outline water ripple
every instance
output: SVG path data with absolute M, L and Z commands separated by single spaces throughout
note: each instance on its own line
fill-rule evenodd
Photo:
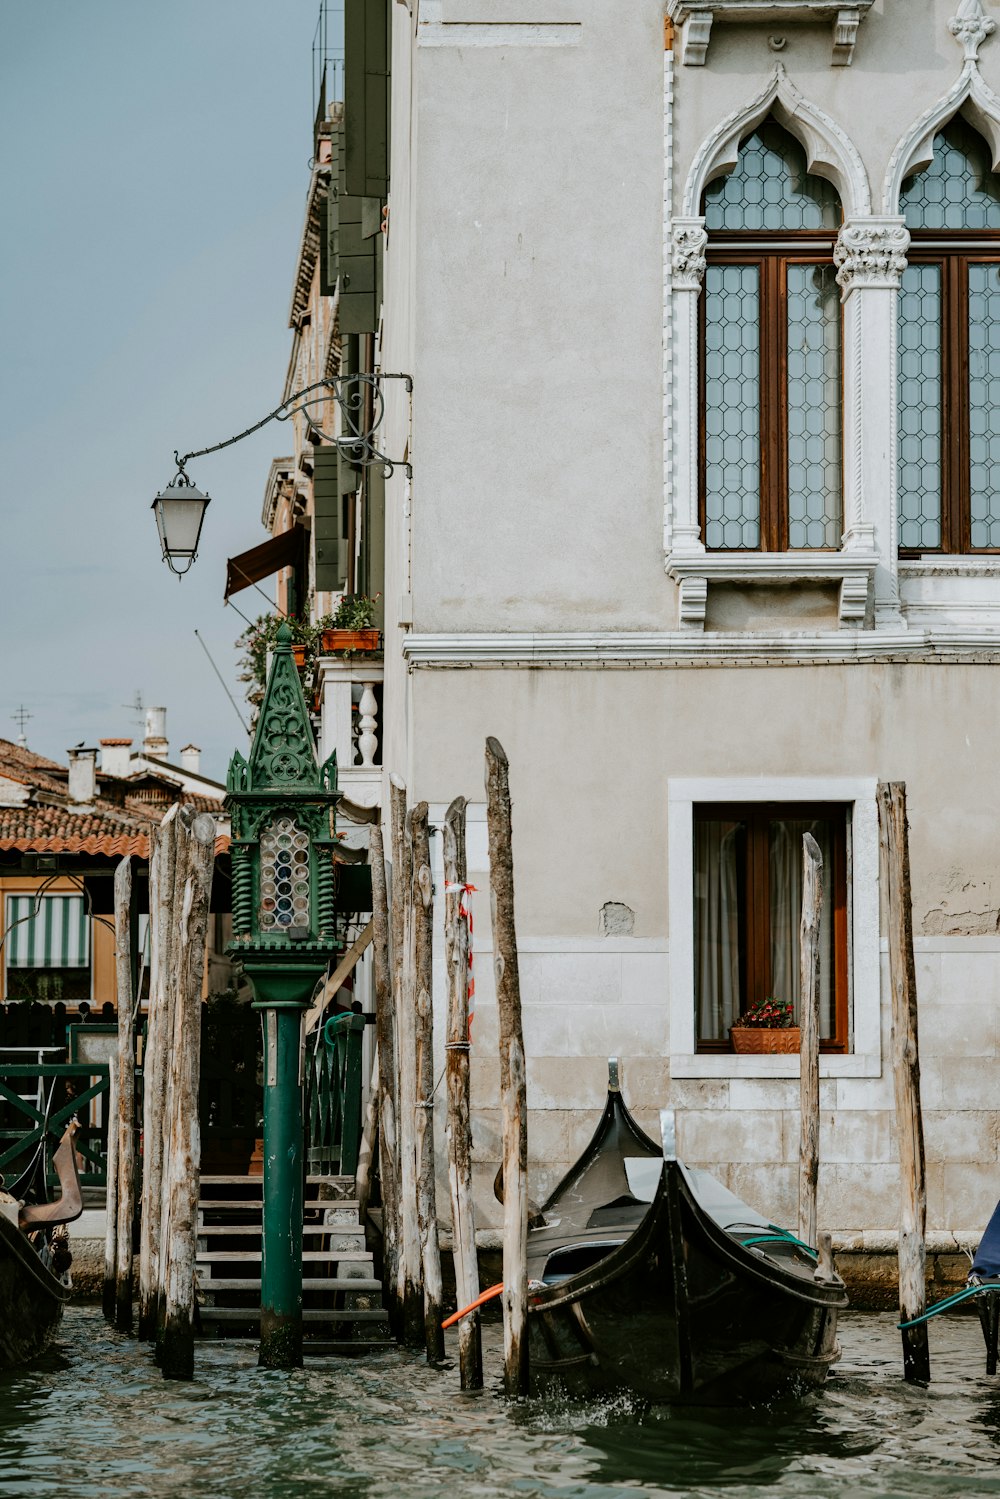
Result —
M 933 1383 L 924 1391 L 901 1382 L 899 1340 L 892 1317 L 848 1314 L 841 1330 L 846 1356 L 822 1396 L 745 1412 L 644 1408 L 625 1396 L 585 1403 L 547 1399 L 507 1404 L 499 1393 L 501 1346 L 497 1328 L 486 1328 L 487 1391 L 479 1397 L 460 1394 L 456 1371 L 432 1372 L 418 1355 L 397 1350 L 362 1361 L 319 1360 L 294 1373 L 258 1370 L 250 1347 L 198 1346 L 196 1380 L 189 1385 L 164 1383 L 146 1348 L 109 1330 L 96 1308 L 74 1307 L 67 1312 L 58 1345 L 28 1370 L 0 1375 L 0 1496 L 37 1499 L 287 1499 L 308 1495 L 361 1499 L 658 1499 L 663 1496 L 803 1499 L 983 1499 L 1000 1495 L 1000 1379 L 986 1379 L 979 1322 L 970 1318 L 939 1319 L 931 1329 Z

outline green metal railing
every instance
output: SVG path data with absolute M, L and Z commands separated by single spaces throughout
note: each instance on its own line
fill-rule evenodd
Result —
M 79 1176 L 82 1185 L 105 1186 L 108 1116 L 109 1065 L 97 1063 L 38 1063 L 4 1064 L 0 1070 L 0 1173 L 12 1186 L 20 1174 L 29 1168 L 40 1149 L 44 1152 L 46 1175 L 51 1183 L 50 1159 L 70 1119 L 75 1115 L 81 1125 L 73 1143 L 84 1164 Z M 34 1097 L 23 1096 L 32 1083 Z M 95 1124 L 90 1122 L 92 1112 L 97 1116 Z
M 307 1165 L 310 1173 L 350 1176 L 356 1175 L 361 1136 L 362 1042 L 366 1022 L 363 1014 L 347 1013 L 333 1017 L 324 1024 L 317 1046 L 307 1048 L 304 1109 Z

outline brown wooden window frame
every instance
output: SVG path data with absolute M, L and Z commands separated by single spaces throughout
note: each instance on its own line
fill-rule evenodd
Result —
M 759 274 L 760 376 L 760 539 L 757 548 L 707 548 L 713 552 L 789 552 L 787 374 L 787 266 L 793 264 L 833 266 L 836 231 L 827 230 L 777 231 L 768 238 L 766 231 L 716 231 L 709 235 L 705 264 L 757 265 Z M 699 297 L 699 513 L 702 538 L 707 535 L 706 432 L 706 295 Z M 843 352 L 841 356 L 841 413 L 843 409 Z M 836 548 L 807 548 L 808 553 L 840 550 Z M 841 352 L 843 348 L 843 315 L 841 311 Z M 843 476 L 843 421 L 841 431 Z
M 971 467 L 970 446 L 968 266 L 974 263 L 1000 264 L 1000 231 L 955 231 L 953 241 L 943 230 L 912 230 L 907 259 L 910 264 L 938 264 L 941 269 L 941 539 L 939 547 L 899 548 L 899 557 L 909 559 L 947 555 L 1000 555 L 1000 548 L 974 548 L 971 544 Z M 954 240 L 966 241 L 960 248 Z
M 768 824 L 775 819 L 796 820 L 826 819 L 833 823 L 833 869 L 824 871 L 824 880 L 832 879 L 834 935 L 834 1035 L 820 1039 L 822 1053 L 845 1054 L 850 1050 L 850 997 L 849 964 L 850 892 L 848 886 L 848 830 L 851 806 L 840 802 L 772 802 L 730 803 L 698 802 L 692 807 L 693 822 L 728 820 L 747 824 L 745 858 L 741 881 L 740 938 L 742 979 L 741 1012 L 751 1002 L 765 999 L 770 993 L 770 890 Z M 731 1053 L 731 1042 L 712 1039 L 704 1040 L 696 1034 L 696 1050 L 698 1054 Z M 697 862 L 692 873 L 697 878 Z

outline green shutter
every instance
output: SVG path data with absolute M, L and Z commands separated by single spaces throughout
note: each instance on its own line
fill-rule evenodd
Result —
M 343 525 L 338 454 L 335 446 L 319 446 L 314 449 L 313 497 L 314 511 L 315 587 L 317 591 L 337 592 L 344 588 L 347 575 L 347 546 Z
M 376 281 L 375 251 L 379 236 L 365 238 L 363 234 L 362 217 L 364 198 L 341 193 L 339 200 L 339 229 L 338 242 L 340 287 L 339 316 L 341 334 L 374 332 L 377 326 Z
M 392 0 L 345 0 L 344 19 L 345 59 L 344 111 L 347 190 L 352 196 L 385 198 L 388 193 L 389 165 L 389 88 Z
M 321 206 L 320 221 L 320 291 L 322 295 L 334 296 L 339 270 L 339 221 L 340 163 L 342 152 L 342 127 L 333 131 L 331 145 L 331 171 L 326 199 Z

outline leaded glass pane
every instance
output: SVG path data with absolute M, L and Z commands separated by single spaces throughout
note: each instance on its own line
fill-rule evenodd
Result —
M 1000 265 L 994 262 L 969 264 L 969 389 L 971 546 L 974 550 L 1000 548 L 1000 432 L 991 416 L 1000 406 Z
M 838 196 L 831 183 L 807 172 L 805 154 L 799 142 L 773 120 L 766 121 L 743 142 L 735 169 L 707 186 L 704 197 L 707 230 L 784 231 L 838 229 L 842 215 Z
M 901 210 L 910 229 L 939 230 L 975 230 L 1000 229 L 1000 183 L 993 172 L 988 148 L 984 140 L 961 116 L 952 119 L 934 139 L 934 156 L 928 167 L 904 183 L 900 198 Z
M 706 546 L 711 549 L 757 549 L 760 544 L 760 367 L 759 344 L 759 268 L 755 265 L 709 265 L 705 274 L 705 424 Z
M 789 548 L 838 548 L 841 533 L 842 451 L 840 398 L 841 332 L 840 299 L 833 264 L 789 264 L 787 268 L 787 392 Z
M 280 931 L 291 927 L 300 928 L 310 926 L 309 838 L 289 816 L 279 816 L 262 831 L 260 843 L 260 892 L 259 925 L 263 931 Z
M 941 504 L 942 480 L 941 421 L 942 379 L 941 356 L 941 264 L 909 264 L 904 271 L 899 299 L 898 336 L 898 434 L 899 546 L 905 550 L 939 549 L 941 545 Z

